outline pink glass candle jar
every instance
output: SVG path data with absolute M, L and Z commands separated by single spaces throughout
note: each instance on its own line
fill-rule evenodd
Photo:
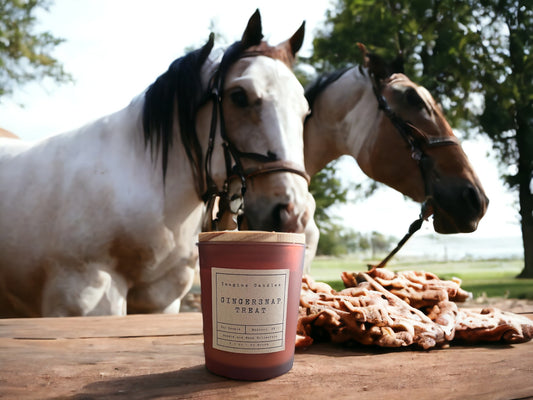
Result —
M 283 374 L 292 369 L 305 246 L 305 234 L 252 231 L 203 232 L 199 236 L 199 252 L 205 359 L 207 368 L 213 373 L 234 379 L 251 380 L 263 380 Z

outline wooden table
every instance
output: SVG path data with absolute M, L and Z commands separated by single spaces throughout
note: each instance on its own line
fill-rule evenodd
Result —
M 533 397 L 533 342 L 515 345 L 454 346 L 438 350 L 390 350 L 361 347 L 345 348 L 329 344 L 314 345 L 304 351 L 297 351 L 293 368 L 289 373 L 267 381 L 255 382 L 234 381 L 211 374 L 204 365 L 201 313 L 185 313 L 178 315 L 135 315 L 123 317 L 48 318 L 36 319 L 0 319 L 0 399 L 93 399 L 98 398 L 129 399 L 174 399 L 178 398 L 217 399 L 388 399 L 508 399 Z

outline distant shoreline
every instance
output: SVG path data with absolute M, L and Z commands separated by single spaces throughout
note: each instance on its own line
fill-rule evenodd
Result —
M 436 260 L 450 261 L 468 259 L 523 259 L 524 254 L 522 238 L 518 236 L 490 237 L 480 237 L 464 235 L 447 235 L 427 234 L 425 235 L 413 236 L 401 250 L 398 254 L 399 257 L 419 257 L 430 258 Z

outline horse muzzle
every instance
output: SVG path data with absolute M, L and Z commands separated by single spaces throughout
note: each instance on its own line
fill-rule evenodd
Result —
M 309 209 L 299 210 L 293 202 L 283 202 L 277 204 L 272 207 L 261 207 L 257 209 L 252 207 L 246 208 L 245 213 L 239 218 L 239 225 L 240 229 L 286 232 L 293 232 L 300 233 L 304 232 L 307 225 L 312 215 Z
M 482 188 L 467 180 L 458 179 L 435 183 L 432 188 L 431 206 L 433 207 L 434 217 L 433 225 L 436 232 L 441 234 L 468 233 L 475 231 L 481 218 L 485 215 L 489 201 Z
M 297 174 L 287 173 L 263 175 L 260 179 L 253 179 L 248 184 L 244 199 L 244 214 L 245 224 L 241 223 L 241 229 L 258 230 L 285 232 L 304 232 L 307 224 L 312 217 L 314 209 L 308 200 L 309 193 L 307 189 L 307 182 Z

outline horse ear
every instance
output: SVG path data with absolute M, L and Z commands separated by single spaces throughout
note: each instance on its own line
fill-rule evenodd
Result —
M 263 37 L 262 30 L 262 24 L 259 9 L 257 9 L 254 13 L 250 18 L 247 26 L 242 36 L 241 40 L 242 48 L 246 49 L 252 46 L 259 45 Z
M 280 57 L 291 69 L 293 65 L 296 58 L 296 53 L 300 50 L 303 43 L 305 32 L 305 20 L 298 30 L 294 33 L 292 37 L 276 46 L 276 49 L 284 53 L 286 57 Z
M 302 24 L 300 27 L 293 35 L 288 41 L 292 55 L 295 57 L 297 52 L 300 50 L 304 40 L 305 30 L 305 22 L 304 20 Z
M 214 44 L 214 34 L 212 31 L 209 36 L 209 38 L 206 44 L 200 49 L 200 53 L 198 59 L 198 65 L 203 65 L 210 53 L 213 48 Z
M 376 84 L 379 86 L 382 80 L 388 78 L 391 74 L 390 68 L 384 60 L 379 56 L 368 51 L 365 45 L 361 43 L 356 43 L 363 54 L 364 60 L 363 66 L 367 68 L 370 74 L 374 79 Z
M 391 69 L 393 73 L 404 73 L 404 61 L 403 54 L 400 52 L 395 59 L 390 65 Z

